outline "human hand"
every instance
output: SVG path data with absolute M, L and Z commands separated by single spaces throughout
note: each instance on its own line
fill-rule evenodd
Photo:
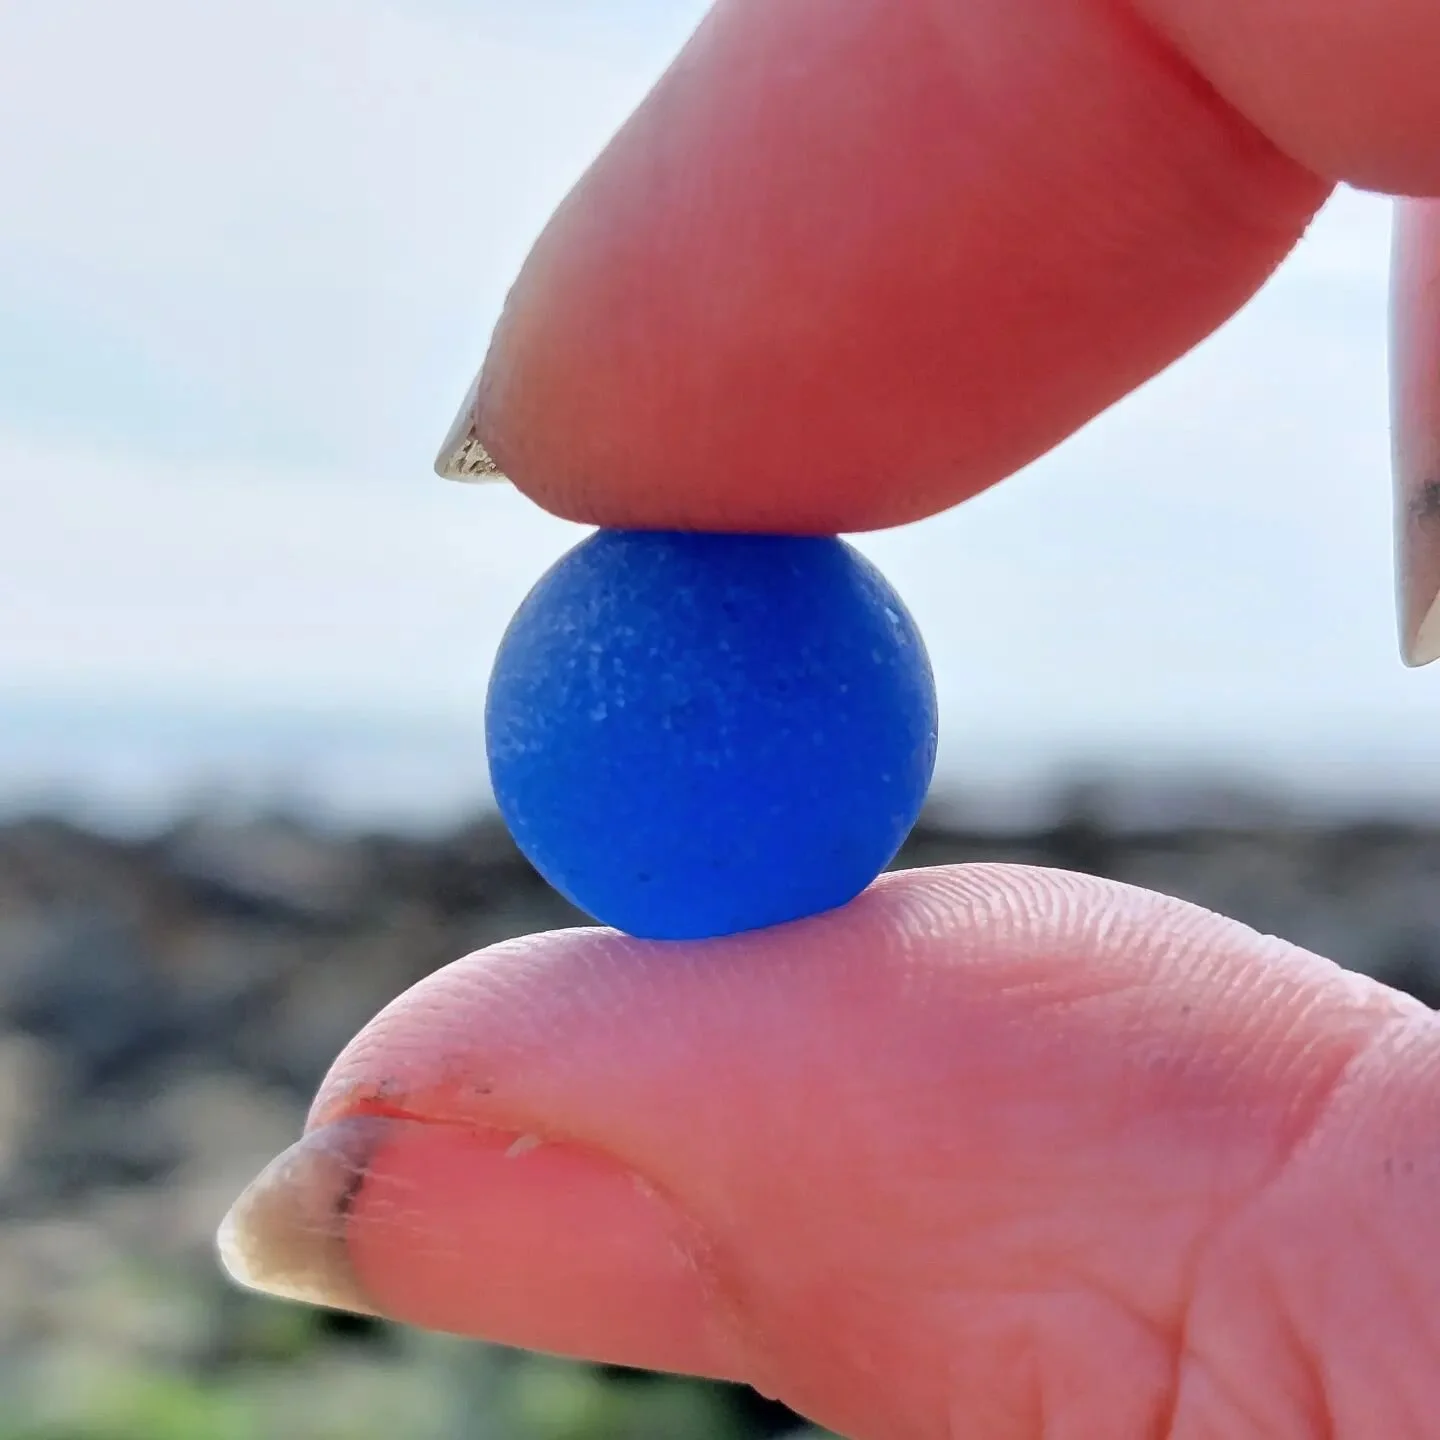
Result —
M 1290 946 L 1170 899 L 1077 875 L 997 865 L 888 875 L 846 909 L 775 930 L 696 945 L 643 943 L 592 929 L 528 937 L 459 961 L 394 1002 L 342 1054 L 317 1099 L 305 1136 L 241 1198 L 222 1238 L 240 1277 L 278 1293 L 559 1353 L 745 1380 L 855 1438 L 1431 1435 L 1440 1401 L 1440 1259 L 1422 1244 L 1440 1199 L 1440 1045 L 1431 1011 Z M 1339 179 L 1396 192 L 1440 191 L 1439 9 L 1412 0 L 728 0 L 559 213 L 520 278 L 480 383 L 473 426 L 499 466 L 548 509 L 597 524 L 853 532 L 932 514 L 1012 472 L 1200 339 L 1260 285 Z M 1434 222 L 1420 206 L 1408 275 L 1425 277 Z M 1428 454 L 1428 410 L 1415 401 L 1408 454 Z

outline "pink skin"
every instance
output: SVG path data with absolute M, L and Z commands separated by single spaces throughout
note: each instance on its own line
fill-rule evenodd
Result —
M 384 1129 L 347 1228 L 350 1261 L 372 1305 L 411 1323 L 628 1363 L 747 1379 L 851 1436 L 907 1437 L 1098 1435 L 1418 1435 L 1430 1432 L 1440 1320 L 1440 1256 L 1430 1243 L 1439 1172 L 1440 1052 L 1429 1010 L 1293 947 L 1177 901 L 1079 876 L 1017 867 L 965 867 L 887 877 L 847 910 L 772 931 L 700 945 L 666 946 L 591 929 L 531 937 L 470 956 L 427 979 L 380 1015 L 338 1060 L 311 1114 L 312 1136 L 348 1116 L 414 1118 Z M 521 1134 L 546 1143 L 505 1155 Z
M 321 1090 L 305 1140 L 240 1203 L 232 1236 L 253 1280 L 427 1325 L 560 1352 L 745 1379 L 858 1440 L 1432 1436 L 1440 1423 L 1440 1040 L 1430 1011 L 1278 941 L 1163 897 L 1055 872 L 979 866 L 887 877 L 846 910 L 769 933 L 665 947 L 589 930 L 530 937 L 462 960 L 401 997 L 350 1045 Z M 479 435 L 520 488 L 550 510 L 597 523 L 855 531 L 931 514 L 1001 479 L 1199 340 L 1261 284 L 1337 180 L 1419 194 L 1440 191 L 1440 8 L 1430 0 L 870 0 L 724 0 L 688 52 L 561 209 L 518 283 L 479 388 Z M 1413 274 L 1432 274 L 1440 227 L 1424 221 Z M 339 1182 L 364 1172 L 339 1222 Z

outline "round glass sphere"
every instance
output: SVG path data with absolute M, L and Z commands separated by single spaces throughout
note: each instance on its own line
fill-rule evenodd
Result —
M 853 899 L 892 861 L 918 816 L 934 770 L 938 710 L 930 663 L 914 620 L 880 572 L 847 543 L 835 538 L 599 531 L 562 557 L 526 596 L 501 642 L 486 702 L 486 737 L 492 783 L 500 811 L 522 851 L 556 889 L 601 923 L 646 939 L 704 939 L 779 924 L 835 908 Z

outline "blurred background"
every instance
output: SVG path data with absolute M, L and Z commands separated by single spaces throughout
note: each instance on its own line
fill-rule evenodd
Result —
M 296 1133 L 309 1095 L 337 1048 L 384 1003 L 430 969 L 491 940 L 577 920 L 526 867 L 490 814 L 480 722 L 486 675 L 504 624 L 535 577 L 579 535 L 505 489 L 446 486 L 428 469 L 523 255 L 551 210 L 699 19 L 699 0 L 211 0 L 0 2 L 0 1440 L 296 1440 L 405 1435 L 420 1440 L 724 1440 L 793 1433 L 800 1420 L 748 1392 L 590 1369 L 299 1310 L 234 1293 L 218 1276 L 210 1236 L 239 1187 Z M 934 808 L 900 863 L 1003 857 L 1087 869 L 1195 899 L 1435 1000 L 1440 984 L 1440 672 L 1402 669 L 1392 621 L 1385 328 L 1389 206 L 1345 192 L 1262 296 L 1199 350 L 1020 477 L 947 516 L 860 542 L 901 586 L 932 644 L 945 720 Z

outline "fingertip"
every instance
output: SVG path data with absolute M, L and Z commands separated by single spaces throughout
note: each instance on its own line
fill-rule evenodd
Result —
M 1401 203 L 1396 209 L 1393 245 L 1391 312 L 1391 347 L 1392 475 L 1397 616 L 1402 659 L 1412 667 L 1426 666 L 1440 657 L 1440 383 L 1440 203 L 1432 200 Z
M 721 0 L 671 69 L 558 210 L 516 280 L 481 375 L 475 430 L 492 463 L 546 509 L 567 520 L 604 526 L 836 534 L 898 526 L 950 507 L 1027 464 L 1201 339 L 1253 293 L 1293 245 L 1329 187 L 1282 154 L 1119 6 L 986 0 L 959 9 L 920 1 Z
M 734 1372 L 721 1327 L 702 1236 L 648 1182 L 599 1152 L 535 1137 L 378 1115 L 356 1115 L 312 1129 L 250 1185 L 222 1226 L 219 1244 L 225 1267 L 238 1283 L 274 1296 L 545 1352 L 626 1366 L 730 1377 Z

